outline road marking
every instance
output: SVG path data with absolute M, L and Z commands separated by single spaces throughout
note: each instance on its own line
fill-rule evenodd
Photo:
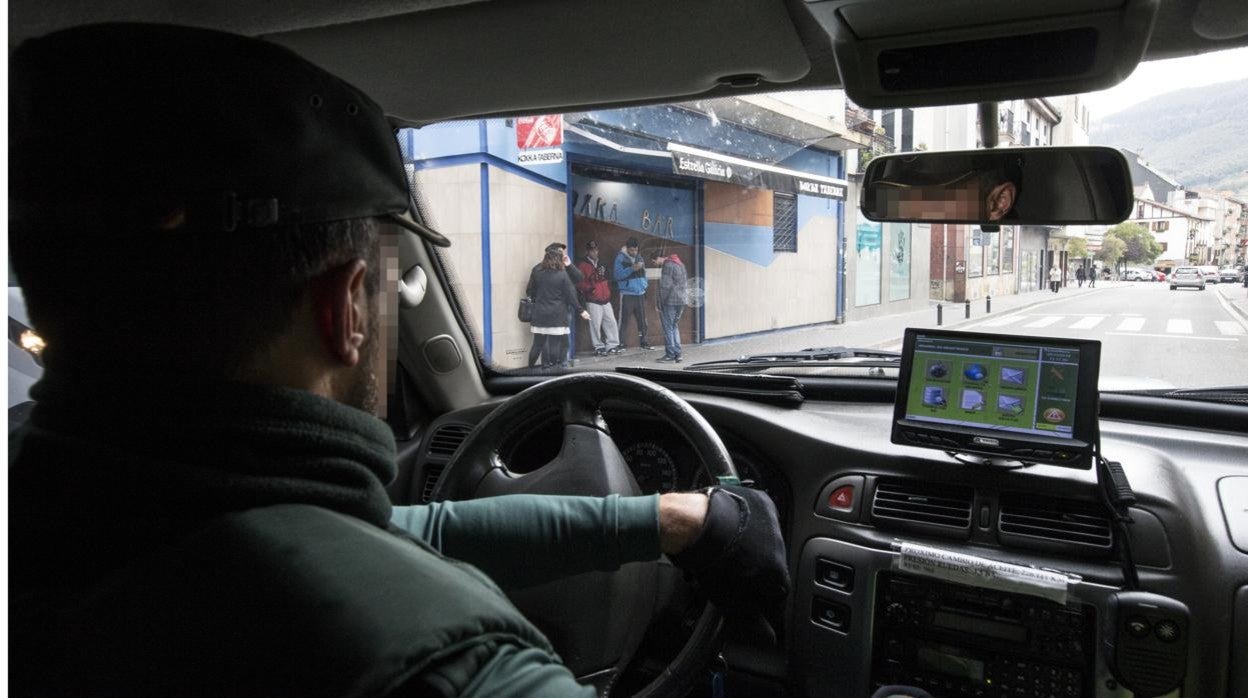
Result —
M 1026 328 L 1038 328 L 1047 327 L 1054 324 L 1063 319 L 1063 316 L 1046 316 L 1025 325 Z
M 1001 327 L 1009 325 L 1025 319 L 1031 316 L 1024 314 L 997 318 L 978 323 L 980 326 L 989 327 Z
M 1240 325 L 1232 321 L 1214 321 L 1219 331 L 1224 335 L 1240 336 L 1245 335 L 1245 329 Z
M 1132 332 L 1122 332 L 1112 331 L 1104 334 L 1109 335 L 1116 335 L 1142 337 L 1149 337 L 1171 339 L 1176 337 L 1172 334 L 1140 333 Z M 1184 341 L 1191 340 L 1223 341 L 1236 342 L 1240 339 L 1233 337 L 1216 337 L 1194 336 L 1188 336 L 1183 338 Z
M 1091 329 L 1095 327 L 1103 321 L 1105 317 L 1089 316 L 1091 317 L 1084 317 L 1070 326 L 1070 329 Z
M 1171 333 L 1192 334 L 1192 328 L 1191 321 L 1187 319 L 1169 319 L 1167 323 L 1166 330 L 1167 333 Z
M 1131 317 L 1125 319 L 1115 328 L 1117 332 L 1137 332 L 1142 329 L 1145 323 L 1145 319 L 1141 317 Z

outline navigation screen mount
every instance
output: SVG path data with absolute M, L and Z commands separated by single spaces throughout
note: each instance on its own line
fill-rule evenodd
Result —
M 943 450 L 966 462 L 988 465 L 1016 466 L 1042 463 L 1082 469 L 1091 468 L 1097 433 L 1100 342 L 1087 340 L 918 329 L 905 330 L 891 440 L 895 443 Z

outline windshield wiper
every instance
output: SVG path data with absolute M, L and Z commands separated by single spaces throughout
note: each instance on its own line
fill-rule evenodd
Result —
M 1166 397 L 1232 404 L 1248 405 L 1248 386 L 1224 386 L 1226 387 L 1191 389 L 1177 389 L 1161 391 L 1142 391 Z
M 726 359 L 702 362 L 690 365 L 686 370 L 763 370 L 772 368 L 800 366 L 821 363 L 841 363 L 855 367 L 874 368 L 897 368 L 900 361 L 901 353 L 881 350 L 840 347 L 826 347 L 822 348 L 809 348 L 792 352 L 764 353 L 747 355 L 734 359 Z

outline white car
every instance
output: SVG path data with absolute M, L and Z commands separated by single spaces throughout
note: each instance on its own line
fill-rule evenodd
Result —
M 1206 287 L 1206 281 L 1204 276 L 1197 267 L 1188 266 L 1176 268 L 1170 277 L 1170 290 L 1175 290 L 1181 287 L 1186 288 L 1196 288 L 1203 291 Z

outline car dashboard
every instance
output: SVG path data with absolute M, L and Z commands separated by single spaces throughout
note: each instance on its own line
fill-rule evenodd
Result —
M 757 694 L 861 697 L 886 683 L 917 685 L 937 696 L 1130 696 L 1114 672 L 1130 665 L 1160 682 L 1180 671 L 1182 689 L 1165 695 L 1203 696 L 1248 695 L 1248 668 L 1242 658 L 1248 650 L 1248 537 L 1233 538 L 1248 510 L 1248 434 L 1101 418 L 1103 453 L 1123 465 L 1138 497 L 1128 535 L 1143 591 L 1178 602 L 1182 610 L 1124 605 L 1120 535 L 1111 524 L 1093 471 L 1047 466 L 1011 469 L 965 465 L 938 451 L 890 443 L 891 401 L 808 400 L 799 406 L 777 406 L 739 398 L 688 393 L 683 396 L 710 422 L 729 448 L 743 480 L 773 496 L 782 517 L 793 583 L 780 648 L 733 638 L 723 650 L 731 687 L 734 673 Z M 635 406 L 607 404 L 603 416 L 644 492 L 691 489 L 706 484 L 687 444 L 658 418 Z M 902 544 L 1060 573 L 1069 579 L 1065 604 L 999 590 L 970 587 L 903 569 Z M 443 415 L 399 457 L 409 474 L 395 499 L 427 502 L 444 464 L 495 403 Z M 538 467 L 559 451 L 557 415 L 534 415 L 532 426 L 503 456 L 518 469 Z

